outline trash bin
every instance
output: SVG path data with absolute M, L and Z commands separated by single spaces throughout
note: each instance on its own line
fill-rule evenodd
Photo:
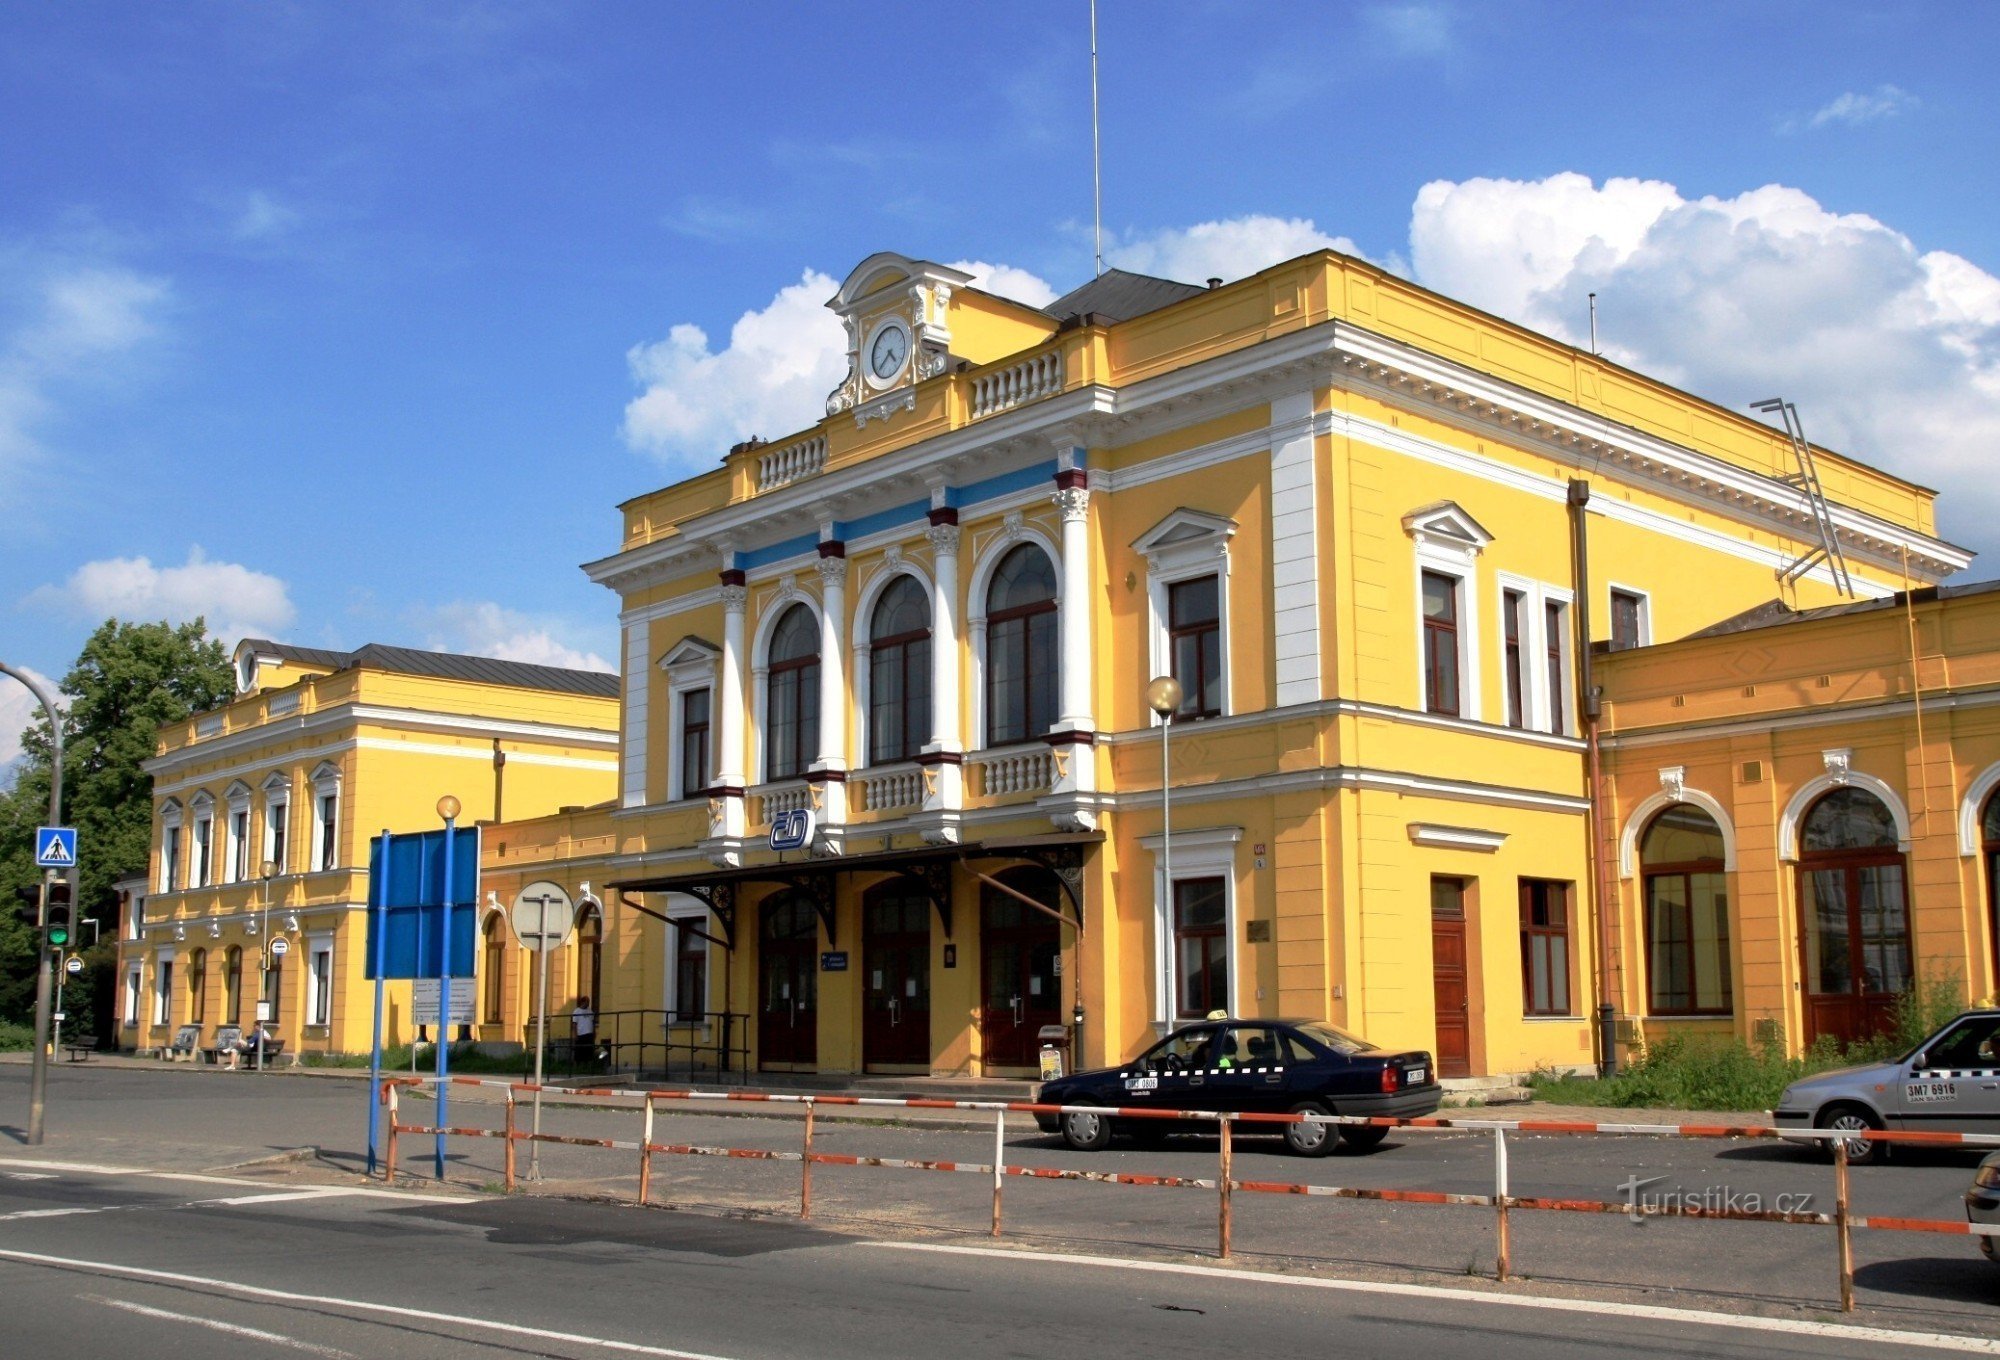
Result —
M 1068 1026 L 1061 1024 L 1053 1024 L 1040 1027 L 1038 1035 L 1040 1046 L 1040 1076 L 1042 1081 L 1052 1081 L 1064 1076 L 1069 1068 L 1070 1035 Z

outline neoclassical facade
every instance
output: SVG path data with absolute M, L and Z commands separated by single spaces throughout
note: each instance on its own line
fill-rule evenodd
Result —
M 1387 1044 L 1432 1047 L 1446 1074 L 1494 1074 L 1593 1062 L 1599 1004 L 1633 1033 L 1632 921 L 1599 845 L 1616 848 L 1625 821 L 1594 780 L 1624 713 L 1589 675 L 1592 644 L 1643 650 L 1772 599 L 1808 610 L 1942 580 L 1970 557 L 1936 536 L 1931 493 L 1828 450 L 1815 450 L 1823 505 L 1799 486 L 1795 450 L 1780 430 L 1434 295 L 1354 259 L 1318 252 L 1222 287 L 1109 272 L 1043 308 L 991 295 L 954 270 L 888 253 L 861 262 L 829 302 L 848 334 L 850 370 L 811 429 L 737 445 L 715 469 L 625 503 L 618 549 L 585 569 L 618 595 L 623 640 L 619 794 L 615 808 L 527 836 L 488 872 L 596 883 L 621 1004 L 694 1019 L 693 978 L 755 1067 L 1012 1075 L 1030 1068 L 1043 1026 L 1079 1023 L 1083 1061 L 1116 1061 L 1190 1014 L 1322 1015 Z M 1729 960 L 1735 1013 L 1781 978 L 1748 977 L 1747 939 Z M 1707 892 L 1712 843 L 1687 826 L 1684 850 L 1688 892 Z M 1166 734 L 1143 693 L 1163 673 L 1181 682 L 1182 704 Z M 810 845 L 771 848 L 801 809 L 813 816 Z M 1688 986 L 1717 1005 L 1713 948 Z

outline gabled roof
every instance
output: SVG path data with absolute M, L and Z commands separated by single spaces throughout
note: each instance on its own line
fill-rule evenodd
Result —
M 1200 287 L 1162 278 L 1134 273 L 1113 268 L 1041 308 L 1060 321 L 1092 313 L 1110 322 L 1125 321 L 1185 300 L 1207 290 Z
M 245 638 L 238 645 L 236 652 L 239 656 L 247 650 L 260 657 L 275 657 L 283 661 L 295 661 L 308 665 L 339 669 L 348 664 L 349 653 L 336 650 L 304 647 L 265 639 Z
M 297 647 L 261 639 L 245 639 L 237 651 L 250 650 L 260 656 L 276 656 L 338 671 L 363 667 L 403 674 L 452 679 L 616 699 L 621 680 L 614 674 L 371 643 L 351 652 Z
M 2000 581 L 1986 581 L 1954 586 L 1923 587 L 1910 592 L 1899 592 L 1880 598 L 1799 610 L 1778 599 L 1767 601 L 1690 634 L 1689 638 L 1711 638 L 1758 630 L 1764 628 L 1902 608 L 1911 603 L 1920 605 L 1935 600 L 1947 600 L 2000 591 Z

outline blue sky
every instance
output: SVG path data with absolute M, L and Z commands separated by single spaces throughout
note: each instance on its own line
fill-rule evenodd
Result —
M 101 617 L 207 616 L 228 642 L 247 630 L 330 647 L 377 640 L 588 664 L 615 654 L 615 601 L 575 569 L 616 545 L 616 502 L 706 465 L 742 433 L 778 435 L 810 422 L 827 387 L 830 282 L 877 248 L 978 265 L 994 287 L 1032 299 L 1080 283 L 1091 270 L 1087 34 L 1085 0 L 1018 0 L 1005 6 L 689 3 L 670 4 L 14 4 L 0 10 L 0 401 L 0 657 L 58 676 Z M 1188 278 L 1237 275 L 1329 242 L 1536 327 L 1580 340 L 1586 291 L 1600 291 L 1606 351 L 1732 406 L 1783 391 L 1818 439 L 1949 491 L 1944 530 L 1973 548 L 2000 549 L 2000 495 L 1988 470 L 2000 433 L 2000 82 L 2000 10 L 1984 5 L 1414 3 L 1286 4 L 1101 0 L 1105 223 L 1112 262 Z M 12 685 L 0 695 L 0 763 L 25 712 Z

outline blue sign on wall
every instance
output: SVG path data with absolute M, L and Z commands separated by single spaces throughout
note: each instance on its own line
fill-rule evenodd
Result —
M 370 906 L 366 977 L 377 978 L 377 959 L 381 960 L 380 976 L 393 979 L 433 978 L 441 976 L 444 959 L 446 831 L 432 831 L 372 838 L 370 853 Z M 477 827 L 451 832 L 451 894 L 449 970 L 453 977 L 470 979 L 474 970 L 477 907 L 482 899 L 478 874 L 480 837 Z

